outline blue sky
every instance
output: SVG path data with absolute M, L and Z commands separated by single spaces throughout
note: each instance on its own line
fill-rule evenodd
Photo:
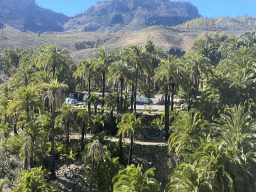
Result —
M 256 16 L 256 1 L 254 0 L 245 0 L 241 1 L 239 0 L 235 1 L 229 0 L 188 0 L 186 1 L 190 2 L 198 8 L 199 12 L 202 16 L 210 18 L 211 17 L 215 17 L 226 16 L 226 15 L 234 17 L 238 15 L 238 16 L 243 15 L 247 13 L 247 15 L 251 15 L 252 17 Z M 82 12 L 89 8 L 91 6 L 100 1 L 101 0 L 36 0 L 36 3 L 40 6 L 46 8 L 48 8 L 56 12 L 61 13 L 62 13 L 68 16 L 72 16 Z

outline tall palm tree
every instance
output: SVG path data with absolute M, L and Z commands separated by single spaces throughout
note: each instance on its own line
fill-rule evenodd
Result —
M 173 151 L 177 154 L 187 155 L 195 152 L 196 148 L 200 145 L 201 142 L 203 142 L 207 135 L 210 130 L 206 130 L 208 126 L 207 121 L 203 121 L 200 117 L 200 113 L 199 112 L 195 112 L 193 116 L 194 117 L 191 117 L 191 113 L 187 112 L 185 112 L 176 117 L 176 118 L 174 122 L 170 128 L 174 131 L 173 132 L 168 140 L 169 147 L 169 151 Z
M 71 122 L 74 120 L 74 116 L 75 110 L 71 107 L 73 106 L 68 105 L 64 103 L 63 103 L 62 107 L 60 109 L 60 113 L 56 118 L 56 123 L 58 123 L 65 126 L 66 128 L 66 141 L 67 139 L 66 143 L 67 149 L 69 146 L 69 142 L 70 126 Z
M 109 108 L 110 108 L 110 121 L 111 125 L 112 125 L 114 121 L 113 118 L 114 120 L 113 113 L 114 109 L 115 111 L 116 103 L 116 97 L 117 97 L 115 93 L 110 93 L 112 94 L 108 94 L 105 99 L 105 106 Z
M 149 169 L 144 173 L 142 173 L 143 166 L 139 164 L 138 165 L 137 167 L 133 164 L 124 169 L 119 171 L 118 175 L 117 175 L 113 178 L 114 186 L 114 192 L 131 191 L 142 191 L 159 192 L 160 190 L 160 186 L 155 178 L 149 177 L 149 175 L 154 176 L 154 172 L 155 168 L 151 168 Z
M 204 74 L 208 80 L 209 76 L 209 74 L 212 73 L 211 64 L 210 66 L 210 61 L 208 58 L 201 55 L 195 54 L 192 55 L 189 55 L 191 56 L 187 59 L 187 63 L 184 65 L 188 65 L 186 67 L 191 73 L 191 81 L 193 86 L 195 90 L 195 95 L 199 88 L 200 78 L 201 80 L 201 74 Z
M 78 63 L 78 67 L 74 74 L 75 77 L 81 77 L 85 79 L 86 77 L 88 80 L 88 96 L 90 96 L 91 86 L 91 79 L 93 63 L 91 62 L 94 62 L 90 59 L 86 59 L 88 60 L 80 60 Z M 90 104 L 88 101 L 88 108 L 90 114 Z
M 165 123 L 166 139 L 168 139 L 169 123 L 169 110 L 170 100 L 170 96 L 168 97 L 170 91 L 172 92 L 171 101 L 171 108 L 173 111 L 173 97 L 175 89 L 173 88 L 176 88 L 177 89 L 180 76 L 180 70 L 179 66 L 178 61 L 175 56 L 168 55 L 166 60 L 164 57 L 161 62 L 157 68 L 156 67 L 155 76 L 155 82 L 159 81 L 161 82 L 163 87 L 163 91 L 165 92 Z
M 51 162 L 50 169 L 51 175 L 54 179 L 55 177 L 55 161 L 54 144 L 54 140 L 55 134 L 54 130 L 55 118 L 55 109 L 56 105 L 55 96 L 57 92 L 63 90 L 63 89 L 67 89 L 68 87 L 67 85 L 63 83 L 59 83 L 57 79 L 57 78 L 53 80 L 49 83 L 46 83 L 42 84 L 42 87 L 47 89 L 48 90 L 47 93 L 48 93 L 47 96 L 49 96 L 51 100 L 52 112 L 52 118 L 51 139 Z
M 110 65 L 113 60 L 113 56 L 112 56 L 107 52 L 105 48 L 100 48 L 99 50 L 95 52 L 96 58 L 97 56 L 97 60 L 94 64 L 94 68 L 95 70 L 97 69 L 101 71 L 102 75 L 102 110 L 104 106 L 105 87 L 106 75 L 107 69 L 108 71 L 108 66 Z
M 49 46 L 43 46 L 38 48 L 35 52 L 35 60 L 34 62 L 38 68 L 45 68 L 51 71 L 52 71 L 53 80 L 54 78 L 55 80 L 56 69 L 60 70 L 61 69 L 69 69 L 71 62 L 72 64 L 71 59 L 68 55 L 68 54 L 63 51 L 59 52 L 57 46 L 55 45 L 51 45 Z
M 146 70 L 146 71 L 150 71 L 150 67 L 147 53 L 146 53 L 142 47 L 137 46 L 133 45 L 135 46 L 130 46 L 127 48 L 125 48 L 123 53 L 126 60 L 133 68 L 134 76 L 134 80 L 132 86 L 133 86 L 132 90 L 134 91 L 131 98 L 131 103 L 132 105 L 134 100 L 134 109 L 136 112 L 136 95 L 138 84 L 138 79 L 142 73 Z M 130 109 L 133 110 L 133 108 Z
M 103 155 L 103 147 L 101 143 L 100 144 L 99 140 L 94 140 L 92 144 L 90 145 L 89 150 L 89 154 L 87 154 L 92 156 L 92 167 L 91 176 L 90 183 L 90 187 L 89 191 L 91 192 L 92 190 L 93 180 L 94 172 L 94 168 L 95 160 L 96 160 Z
M 30 131 L 36 129 L 32 129 L 30 122 L 32 118 L 32 112 L 35 108 L 39 108 L 42 106 L 38 94 L 38 87 L 28 85 L 27 87 L 21 87 L 16 91 L 15 96 L 13 100 L 9 102 L 8 106 L 8 110 L 7 108 L 9 114 L 16 115 L 17 111 L 25 111 L 26 113 L 26 123 L 22 123 L 25 124 L 25 130 L 30 137 L 31 139 L 31 144 L 30 151 L 31 149 L 30 160 L 30 168 L 34 168 L 33 159 L 33 153 L 35 138 L 37 134 L 35 131 Z M 25 158 L 25 162 L 26 164 L 26 160 Z
M 22 83 L 25 86 L 27 86 L 29 82 L 29 80 L 33 77 L 34 71 L 35 73 L 33 66 L 32 67 L 33 52 L 29 51 L 26 51 L 20 59 L 19 61 L 19 65 L 17 73 L 12 76 L 11 79 L 11 84 L 14 84 L 12 83 L 19 85 Z
M 120 111 L 122 114 L 123 100 L 123 88 L 124 82 L 125 80 L 129 80 L 130 77 L 131 79 L 131 67 L 129 66 L 128 65 L 126 61 L 118 60 L 120 61 L 113 62 L 109 67 L 109 80 L 116 81 L 120 81 Z M 118 103 L 117 106 L 119 105 Z
M 134 136 L 135 133 L 138 134 L 142 133 L 144 130 L 142 125 L 141 118 L 136 118 L 136 114 L 135 111 L 132 113 L 125 113 L 122 118 L 120 123 L 116 126 L 119 128 L 118 134 L 121 134 L 125 136 L 130 136 L 130 140 L 131 140 L 130 144 L 129 159 L 128 164 L 131 165 L 132 159 L 132 152 L 133 148 Z
M 89 112 L 85 109 L 76 109 L 76 113 L 77 113 L 75 121 L 78 126 L 80 126 L 81 130 L 81 153 L 84 149 L 84 142 L 85 132 L 88 127 L 88 124 L 89 126 L 91 120 L 90 117 Z

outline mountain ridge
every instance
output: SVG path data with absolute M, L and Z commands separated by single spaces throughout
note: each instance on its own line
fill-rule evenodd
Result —
M 35 33 L 39 32 L 47 32 L 51 31 L 56 32 L 72 31 L 85 32 L 106 32 L 111 33 L 124 30 L 139 30 L 154 25 L 165 26 L 172 26 L 200 17 L 197 8 L 190 3 L 186 2 L 163 0 L 115 0 L 98 2 L 83 12 L 74 16 L 68 17 L 61 13 L 56 13 L 49 9 L 42 8 L 36 4 L 35 0 L 1 0 L 0 5 L 0 28 L 4 26 L 10 26 L 21 31 L 30 31 Z

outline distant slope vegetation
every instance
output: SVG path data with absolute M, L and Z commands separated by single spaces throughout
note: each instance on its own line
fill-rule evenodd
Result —
M 255 31 L 256 29 L 256 17 L 252 17 L 246 14 L 244 15 L 233 17 L 227 17 L 229 16 L 224 17 L 224 16 L 216 18 L 205 18 L 203 17 L 197 18 L 193 20 L 185 22 L 182 24 L 175 26 L 176 30 L 177 29 L 185 28 L 183 29 L 202 30 L 220 31 L 231 30 L 242 30 Z
M 162 26 L 166 27 L 174 26 L 193 19 L 200 17 L 199 13 L 197 8 L 190 3 L 186 2 L 163 0 L 113 0 L 109 1 L 105 1 L 99 2 L 89 8 L 89 9 L 82 13 L 70 18 L 70 20 L 64 25 L 64 29 L 67 30 L 83 32 L 107 32 L 111 33 L 116 32 L 122 30 L 130 30 L 134 31 L 138 30 L 154 25 Z

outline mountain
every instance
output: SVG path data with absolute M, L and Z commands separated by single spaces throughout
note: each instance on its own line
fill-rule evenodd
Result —
M 40 7 L 36 5 L 35 0 L 0 0 L 0 28 L 2 28 L 5 24 L 19 30 L 23 31 L 42 32 L 50 31 L 54 31 L 58 32 L 63 31 L 62 25 L 70 19 L 63 14 L 53 12 L 49 9 L 45 9 Z
M 89 8 L 89 9 L 82 13 L 70 18 L 70 20 L 64 25 L 64 29 L 66 30 L 84 32 L 116 32 L 122 30 L 130 30 L 134 31 L 142 29 L 153 25 L 164 26 L 164 27 L 177 25 L 192 19 L 199 18 L 200 16 L 197 8 L 188 2 L 175 1 L 163 0 L 113 0 L 109 1 L 105 1 L 99 2 Z
M 197 8 L 192 5 L 191 3 L 187 2 L 163 0 L 115 0 L 99 2 L 89 8 L 89 9 L 82 13 L 72 17 L 68 17 L 63 14 L 53 12 L 49 9 L 42 8 L 35 4 L 35 0 L 0 0 L 0 28 L 6 25 L 22 31 L 43 32 L 53 31 L 56 32 L 70 31 L 87 32 L 116 32 L 122 30 L 139 30 L 153 25 L 164 26 L 174 26 L 193 19 L 200 17 Z

